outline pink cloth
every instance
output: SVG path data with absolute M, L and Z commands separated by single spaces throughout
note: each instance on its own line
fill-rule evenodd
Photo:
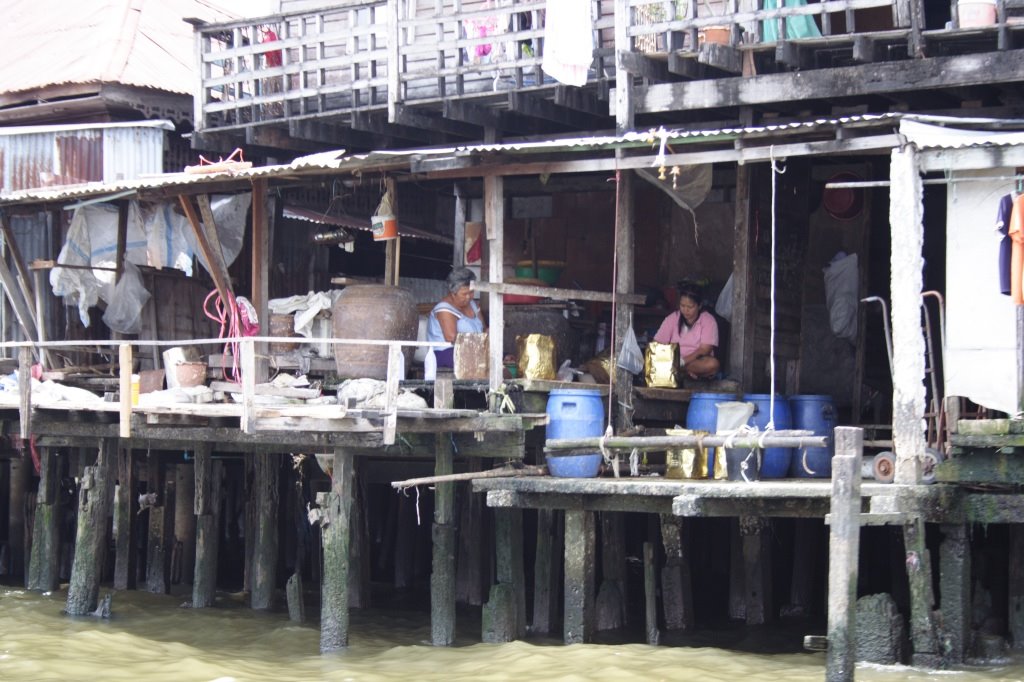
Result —
M 691 355 L 702 345 L 718 346 L 719 339 L 717 323 L 713 315 L 706 311 L 701 312 L 693 326 L 688 330 L 684 327 L 681 335 L 679 331 L 679 320 L 681 313 L 677 311 L 665 318 L 654 338 L 657 343 L 679 343 L 679 354 L 681 358 Z

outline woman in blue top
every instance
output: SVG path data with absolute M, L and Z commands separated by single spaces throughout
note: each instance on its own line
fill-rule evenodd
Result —
M 428 319 L 426 340 L 441 342 L 433 348 L 438 367 L 453 367 L 453 344 L 457 333 L 480 333 L 486 330 L 479 307 L 473 299 L 470 285 L 476 278 L 475 274 L 467 268 L 455 268 L 446 279 L 448 293 L 432 310 Z

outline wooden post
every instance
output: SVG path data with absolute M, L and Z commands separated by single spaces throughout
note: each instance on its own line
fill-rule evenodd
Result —
M 107 540 L 108 518 L 113 495 L 112 478 L 117 449 L 117 440 L 107 438 L 100 441 L 99 452 L 95 466 L 87 467 L 81 481 L 78 504 L 78 519 L 72 572 L 67 594 L 66 612 L 71 616 L 88 615 L 97 609 L 100 580 Z
M 170 575 L 171 553 L 174 539 L 173 530 L 175 495 L 175 481 L 173 476 L 167 476 L 166 466 L 160 455 L 151 455 L 148 462 L 147 491 L 157 495 L 156 503 L 149 508 L 149 516 L 146 571 L 147 583 L 147 591 L 158 594 L 170 594 Z
M 583 643 L 590 641 L 593 631 L 594 601 L 594 561 L 595 539 L 594 518 L 592 512 L 574 509 L 565 511 L 565 546 L 564 569 L 565 577 L 564 598 L 563 639 L 566 644 Z
M 660 514 L 662 542 L 664 548 L 665 562 L 661 574 L 663 612 L 666 630 L 691 630 L 694 623 L 692 585 L 689 553 L 686 548 L 688 538 L 683 537 L 685 526 L 684 519 L 670 514 Z
M 821 523 L 820 519 L 798 518 L 793 520 L 795 524 L 793 552 L 794 561 L 792 570 L 789 609 L 792 615 L 802 617 L 810 614 L 813 609 L 813 588 L 815 583 L 816 565 L 815 557 L 820 556 L 820 533 Z
M 286 585 L 286 598 L 288 611 L 290 620 L 297 623 L 304 623 L 306 619 L 303 597 L 303 582 L 301 572 L 297 571 L 288 578 Z
M 932 586 L 932 576 L 930 554 L 925 542 L 925 522 L 918 518 L 904 524 L 903 528 L 906 557 L 905 563 L 910 591 L 910 631 L 912 647 L 912 662 L 914 666 L 937 667 L 941 662 L 938 638 L 936 632 L 933 614 L 935 602 Z
M 632 76 L 628 71 L 623 63 L 623 55 L 633 53 L 632 43 L 627 32 L 632 23 L 629 0 L 615 0 L 614 7 L 614 46 L 616 57 L 616 73 L 625 77 L 616 79 L 615 98 L 616 130 L 620 135 L 634 129 L 634 105 L 632 93 Z
M 323 577 L 321 585 L 321 623 L 320 652 L 334 651 L 348 646 L 349 615 L 348 594 L 350 515 L 354 477 L 354 453 L 349 449 L 335 448 L 331 492 L 321 495 L 323 558 Z
M 963 662 L 972 632 L 971 615 L 971 556 L 969 538 L 969 527 L 965 524 L 943 524 L 942 529 L 943 539 L 940 548 L 940 583 L 944 662 L 956 665 Z M 1011 622 L 1020 615 L 1014 613 L 1014 607 L 1011 582 L 1009 611 Z M 1011 562 L 1011 576 L 1014 569 Z
M 124 343 L 119 345 L 119 396 L 120 400 L 119 423 L 119 437 L 128 439 L 131 435 L 131 416 L 132 410 L 131 387 L 131 377 L 133 364 L 132 353 L 132 348 L 130 344 Z
M 196 520 L 194 512 L 195 482 L 194 465 L 180 461 L 176 468 L 175 490 L 176 494 L 174 521 L 173 525 L 175 542 L 172 564 L 172 582 L 194 585 L 194 576 L 196 537 Z
M 28 448 L 24 447 L 20 456 L 13 457 L 9 460 L 8 501 L 8 526 L 7 533 L 9 557 L 9 574 L 11 578 L 24 579 L 28 577 L 29 556 L 26 550 L 26 532 L 25 500 L 33 466 L 29 457 Z
M 746 606 L 745 607 L 746 621 L 747 625 L 761 625 L 772 620 L 772 589 L 770 532 L 771 528 L 770 519 L 751 516 L 741 516 L 739 525 L 742 547 Z
M 848 682 L 854 679 L 856 644 L 856 606 L 860 524 L 859 518 L 861 502 L 861 464 L 863 444 L 863 429 L 851 427 L 835 427 L 835 455 L 832 461 L 832 488 L 830 509 L 829 572 L 826 680 L 830 682 Z
M 495 550 L 496 582 L 491 588 L 488 600 L 483 609 L 483 626 L 482 641 L 489 643 L 501 643 L 521 639 L 525 636 L 525 581 L 523 562 L 522 509 L 499 508 L 495 510 Z
M 755 312 L 753 304 L 755 299 L 754 280 L 754 241 L 751 234 L 750 221 L 750 203 L 751 167 L 744 164 L 736 166 L 736 188 L 733 242 L 733 275 L 734 280 L 728 373 L 740 382 L 740 386 L 749 389 L 753 384 L 753 355 Z
M 242 413 L 240 423 L 241 430 L 245 433 L 250 434 L 255 433 L 255 420 L 254 411 L 256 376 L 256 358 L 254 341 L 250 338 L 245 338 L 238 344 L 241 362 L 242 398 Z
M 504 275 L 504 177 L 493 175 L 484 176 L 484 201 L 485 225 L 488 249 L 489 283 L 502 283 Z M 490 293 L 489 298 L 489 389 L 495 392 L 503 383 L 504 303 L 502 294 Z M 490 409 L 497 412 L 496 398 L 492 397 Z
M 558 591 L 559 566 L 562 552 L 555 552 L 556 511 L 551 509 L 538 509 L 537 514 L 537 532 L 534 571 L 534 587 L 533 618 L 530 630 L 532 635 L 547 635 L 551 633 L 552 624 L 556 616 L 556 602 Z
M 27 347 L 20 347 L 19 354 L 18 385 L 19 389 L 19 434 L 23 442 L 30 438 L 31 432 L 31 368 L 32 360 L 31 349 Z
M 248 455 L 254 459 L 255 471 L 253 479 L 254 493 L 252 497 L 255 508 L 255 526 L 247 531 L 247 539 L 252 537 L 254 544 L 251 573 L 251 586 L 250 607 L 259 610 L 269 609 L 272 605 L 277 575 L 279 489 L 280 455 L 259 453 Z
M 219 547 L 219 518 L 223 464 L 212 460 L 210 443 L 198 443 L 195 452 L 195 493 L 194 510 L 196 517 L 196 539 L 195 568 L 192 604 L 193 608 L 206 608 L 214 605 Z
M 925 441 L 923 429 L 925 409 L 925 344 L 921 324 L 921 292 L 923 288 L 923 192 L 916 149 L 912 144 L 892 151 L 890 168 L 891 302 L 893 353 L 893 437 L 896 460 L 895 483 L 914 485 L 921 482 Z
M 252 181 L 252 194 L 251 211 L 252 233 L 251 274 L 252 279 L 251 294 L 251 302 L 256 311 L 260 327 L 260 336 L 269 335 L 269 313 L 268 302 L 269 298 L 270 224 L 270 216 L 274 215 L 273 208 L 268 212 L 267 180 L 255 177 Z M 257 384 L 269 380 L 269 368 L 267 360 L 267 344 L 261 341 L 255 348 L 257 360 L 255 366 Z
M 1008 630 L 1014 650 L 1024 650 L 1024 525 L 1018 523 L 1009 525 L 1008 576 L 1008 611 L 1009 617 Z
M 654 559 L 654 545 L 650 542 L 643 542 L 643 551 L 644 584 L 645 604 L 645 619 L 647 643 L 653 646 L 658 645 L 660 638 L 658 627 L 656 601 L 657 583 Z
M 36 499 L 31 555 L 27 585 L 28 589 L 44 592 L 50 592 L 59 588 L 58 564 L 60 544 L 60 510 L 59 499 L 60 461 L 52 448 L 41 448 L 40 461 L 40 477 Z
M 369 537 L 368 516 L 366 505 L 366 490 L 359 482 L 359 460 L 356 460 L 353 474 L 356 482 L 353 486 L 353 501 L 351 507 L 349 557 L 349 608 L 369 608 L 371 604 L 371 549 Z M 314 565 L 319 572 L 319 562 Z M 315 579 L 320 580 L 318 574 Z M 319 551 L 314 555 L 319 556 Z M 318 546 L 320 540 L 316 540 Z
M 113 585 L 116 590 L 136 589 L 137 554 L 135 544 L 135 532 L 138 506 L 137 502 L 139 493 L 138 472 L 131 447 L 121 446 L 117 452 L 117 474 L 118 484 L 115 489 L 114 510 L 114 523 L 116 530 L 114 580 Z
M 459 518 L 457 573 L 456 581 L 457 601 L 474 606 L 483 605 L 485 596 L 484 579 L 484 570 L 482 559 L 487 541 L 484 531 L 487 509 L 484 504 L 484 495 L 473 494 L 468 484 L 463 488 L 462 505 Z M 481 471 L 481 460 L 477 458 L 469 458 L 468 467 L 470 471 Z
M 634 171 L 625 170 L 617 174 L 617 189 L 615 225 L 615 255 L 616 291 L 618 295 L 632 294 L 635 282 L 634 213 Z M 632 426 L 633 375 L 615 365 L 614 394 L 614 405 L 618 406 L 614 423 L 619 433 Z M 615 314 L 613 359 L 618 357 L 627 334 L 633 323 L 633 306 L 620 300 L 615 303 Z
M 451 646 L 454 641 L 456 616 L 455 601 L 455 577 L 456 531 L 454 523 L 455 482 L 436 484 L 435 493 L 431 587 L 431 624 L 432 642 L 434 646 Z M 441 433 L 435 437 L 435 475 L 441 476 L 453 473 L 453 451 L 450 433 Z M 449 409 L 453 403 L 452 375 L 446 372 L 437 376 L 434 385 L 434 408 Z
M 729 518 L 729 618 L 736 620 L 746 620 L 746 595 L 745 584 L 746 580 L 743 556 L 743 542 L 740 532 L 739 518 Z

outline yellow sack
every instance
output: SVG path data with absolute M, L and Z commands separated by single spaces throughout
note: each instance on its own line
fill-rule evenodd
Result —
M 677 388 L 678 384 L 677 372 L 679 356 L 678 343 L 664 344 L 652 341 L 648 345 L 645 352 L 644 371 L 644 379 L 648 387 Z
M 529 334 L 524 336 L 517 336 L 516 340 L 518 356 L 518 369 L 521 376 L 526 379 L 533 379 L 554 380 L 556 376 L 555 345 L 553 337 L 541 334 Z
M 708 464 L 707 449 L 697 446 L 667 450 L 666 455 L 666 466 L 665 477 L 675 479 L 708 479 Z M 702 431 L 677 428 L 666 430 L 666 435 L 672 436 L 687 435 L 707 435 L 708 431 Z

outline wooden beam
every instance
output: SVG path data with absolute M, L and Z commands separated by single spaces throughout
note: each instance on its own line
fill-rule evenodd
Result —
M 881 95 L 921 90 L 1015 82 L 1024 68 L 1024 49 L 1006 51 L 832 68 L 814 71 L 673 83 L 653 84 L 637 94 L 636 113 L 654 113 L 765 104 L 795 100 L 829 99 L 836 96 L 850 97 L 877 94 Z
M 504 217 L 505 213 L 504 190 L 504 177 L 489 175 L 484 178 L 484 212 L 488 250 L 489 284 L 502 285 L 504 278 Z M 503 295 L 491 293 L 489 311 L 489 387 L 492 392 L 497 390 L 503 383 L 504 304 Z M 492 411 L 497 411 L 496 405 L 491 405 Z
M 615 64 L 618 72 L 625 74 L 625 78 L 617 80 L 617 85 L 614 96 L 612 113 L 614 114 L 616 123 L 616 131 L 621 134 L 635 128 L 636 100 L 634 89 L 633 76 L 626 67 L 623 59 L 626 54 L 633 53 L 632 44 L 628 31 L 633 20 L 629 0 L 616 0 L 613 7 L 614 17 L 614 25 L 613 34 L 616 59 Z
M 23 443 L 28 440 L 33 432 L 32 425 L 31 374 L 32 355 L 30 347 L 20 347 L 18 353 L 19 361 L 18 378 L 19 400 L 19 435 Z
M 34 299 L 35 295 L 34 284 L 31 274 L 21 254 L 9 222 L 9 217 L 6 211 L 0 209 L 0 229 L 2 232 L 5 244 L 15 265 L 19 280 L 26 299 L 30 301 Z
M 509 110 L 523 115 L 544 120 L 570 130 L 588 127 L 592 127 L 595 122 L 594 117 L 566 108 L 561 107 L 548 100 L 525 93 L 511 90 L 508 94 L 508 102 Z
M 691 81 L 703 79 L 707 77 L 709 71 L 707 67 L 697 61 L 696 57 L 686 54 L 677 52 L 673 52 L 668 55 L 667 68 L 670 73 Z
M 334 148 L 357 148 L 367 150 L 377 149 L 388 145 L 386 138 L 381 137 L 315 119 L 289 119 L 288 124 L 288 132 L 291 137 L 310 142 L 322 152 L 324 144 Z
M 264 177 L 252 180 L 251 220 L 252 225 L 251 276 L 251 302 L 256 311 L 259 322 L 261 336 L 269 335 L 269 271 L 271 235 L 274 198 L 267 195 L 267 181 Z M 260 342 L 255 349 L 257 358 L 255 383 L 267 382 L 269 376 L 269 369 L 266 357 L 268 353 L 268 343 Z M 272 208 L 268 212 L 268 202 Z
M 698 62 L 729 73 L 740 74 L 743 70 L 743 56 L 740 50 L 728 45 L 707 42 L 700 45 L 697 58 Z
M 26 339 L 30 341 L 38 341 L 38 335 L 34 315 L 23 295 L 22 290 L 16 279 L 9 269 L 5 260 L 0 257 L 0 282 L 3 286 L 4 292 L 12 306 L 19 324 Z M 37 354 L 37 350 L 33 348 L 30 352 Z
M 556 300 L 580 300 L 611 303 L 613 299 L 613 293 L 599 292 L 516 284 L 474 281 L 471 285 L 473 289 L 493 294 L 515 294 L 539 296 Z M 642 305 L 646 299 L 642 296 L 637 294 L 616 294 L 617 302 L 633 305 Z
M 396 108 L 395 123 L 406 126 L 428 130 L 437 130 L 450 135 L 468 138 L 479 138 L 482 133 L 482 126 L 464 122 L 438 115 L 431 115 L 408 106 L 399 104 Z
M 552 102 L 559 106 L 564 107 L 596 117 L 610 123 L 611 115 L 608 101 L 597 96 L 591 91 L 579 88 L 562 85 L 556 85 Z
M 856 603 L 860 529 L 861 463 L 863 447 L 863 432 L 860 428 L 836 427 L 835 432 L 835 454 L 832 467 L 831 523 L 830 527 L 827 625 L 828 647 L 826 666 L 826 681 L 831 682 L 853 682 L 856 657 Z
M 208 266 L 221 300 L 227 305 L 234 299 L 229 277 L 225 268 L 220 267 L 224 260 L 222 254 L 219 250 L 219 240 L 216 244 L 217 248 L 216 252 L 208 239 L 190 196 L 179 195 L 179 201 L 191 225 L 200 250 Z
M 642 78 L 658 82 L 667 82 L 671 80 L 671 75 L 666 62 L 659 61 L 639 53 L 627 52 L 619 55 L 621 67 L 625 72 L 636 75 Z
M 351 127 L 356 130 L 431 145 L 440 145 L 447 143 L 447 137 L 441 132 L 388 122 L 382 116 L 362 111 L 353 111 L 351 117 Z

